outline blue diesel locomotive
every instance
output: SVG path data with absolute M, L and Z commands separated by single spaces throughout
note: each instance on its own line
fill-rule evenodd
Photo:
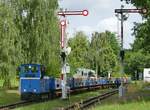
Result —
M 20 85 L 19 89 L 20 89 L 21 98 L 22 100 L 33 99 L 50 98 L 51 98 L 55 95 L 55 91 L 61 90 L 61 81 L 60 79 L 46 76 L 45 66 L 38 64 L 23 64 L 19 66 Z M 67 81 L 67 86 L 69 86 L 71 90 L 74 90 L 75 88 L 84 87 L 89 87 L 97 85 L 105 85 L 110 83 L 110 80 L 109 80 L 105 78 L 72 78 L 68 78 Z M 115 83 L 118 85 L 120 85 L 120 81 L 118 78 L 117 80 L 111 81 L 111 83 Z
M 45 97 L 50 97 L 52 91 L 56 90 L 55 84 L 55 80 L 54 78 L 46 77 L 45 74 L 46 74 L 45 71 L 45 67 L 43 65 L 37 64 L 23 64 L 19 67 L 20 79 L 20 87 L 21 99 L 25 100 L 31 98 L 40 98 L 44 96 Z

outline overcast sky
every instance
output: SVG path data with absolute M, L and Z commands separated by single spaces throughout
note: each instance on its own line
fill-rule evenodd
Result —
M 67 19 L 69 22 L 69 24 L 67 28 L 67 32 L 68 32 L 70 37 L 74 35 L 77 31 L 84 31 L 87 36 L 88 34 L 89 40 L 91 37 L 91 33 L 96 31 L 100 32 L 104 32 L 106 30 L 110 30 L 108 31 L 119 33 L 120 35 L 120 29 L 117 27 L 121 25 L 120 24 L 117 19 L 114 12 L 114 9 L 119 8 L 120 8 L 121 4 L 120 0 L 59 0 L 59 7 L 64 9 L 71 10 L 82 10 L 86 9 L 89 11 L 89 15 L 87 17 L 81 16 L 68 16 Z M 140 15 L 138 14 L 130 14 L 128 20 L 124 22 L 124 48 L 130 48 L 130 43 L 133 43 L 134 39 L 134 36 L 131 35 L 133 31 L 131 30 L 133 27 L 133 23 L 136 22 L 142 22 L 142 19 Z M 131 5 L 127 5 L 126 3 L 125 8 L 136 8 Z

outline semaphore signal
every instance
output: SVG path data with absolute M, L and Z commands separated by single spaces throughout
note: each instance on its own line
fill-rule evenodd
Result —
M 59 15 L 64 17 L 70 15 L 80 15 L 87 16 L 88 14 L 88 10 L 85 10 L 81 11 L 59 11 L 58 14 Z
M 75 16 L 73 15 L 87 16 L 89 14 L 88 11 L 89 10 L 84 10 L 80 11 L 76 10 L 78 11 L 74 10 L 76 11 L 70 11 L 67 10 L 63 11 L 59 11 L 57 14 L 60 16 L 64 17 L 64 18 L 64 19 L 60 21 L 61 29 L 61 55 L 60 55 L 62 59 L 62 63 L 61 74 L 61 81 L 62 87 L 61 85 L 62 89 L 62 99 L 66 99 L 67 97 L 67 90 L 66 83 L 67 77 L 66 73 L 68 73 L 67 70 L 67 63 L 66 59 L 67 55 L 68 52 L 66 52 L 70 49 L 67 49 L 67 42 L 65 36 L 66 38 L 66 34 L 67 20 L 65 18 L 66 16 L 73 16 L 71 15 Z
M 140 8 L 142 9 L 115 9 L 115 13 L 138 13 L 145 14 L 149 11 L 145 8 Z
M 121 66 L 122 68 L 121 73 L 124 74 L 124 58 L 125 52 L 123 46 L 123 23 L 126 19 L 127 21 L 128 16 L 127 18 L 126 14 L 131 13 L 138 13 L 145 14 L 149 11 L 145 8 L 137 9 L 124 9 L 124 7 L 125 6 L 121 5 L 121 9 L 115 9 L 115 13 L 117 13 L 118 20 L 122 21 L 121 22 L 121 45 L 120 56 Z M 119 95 L 120 97 L 124 96 L 125 92 L 125 87 L 123 85 L 123 81 L 121 81 L 121 86 L 119 88 Z M 119 17 L 120 14 L 120 19 Z

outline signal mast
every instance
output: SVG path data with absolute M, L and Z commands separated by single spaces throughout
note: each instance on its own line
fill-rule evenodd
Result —
M 61 56 L 62 62 L 61 75 L 61 79 L 62 95 L 62 99 L 66 99 L 67 97 L 67 85 L 66 87 L 67 81 L 66 83 L 67 79 L 67 74 L 65 73 L 69 73 L 67 71 L 67 65 L 66 58 L 69 53 L 70 53 L 71 49 L 68 49 L 67 46 L 67 40 L 66 31 L 67 21 L 65 17 L 68 16 L 72 16 L 73 14 L 73 16 L 77 15 L 86 16 L 88 15 L 88 11 L 87 10 L 79 11 L 69 11 L 65 10 L 67 11 L 60 11 L 57 13 L 58 15 L 63 17 L 63 20 L 60 21 L 61 29 Z
M 145 14 L 149 11 L 145 8 L 142 8 L 138 9 L 140 8 L 136 9 L 124 9 L 124 7 L 125 6 L 121 5 L 121 9 L 115 9 L 116 17 L 117 15 L 118 20 L 121 21 L 121 43 L 120 58 L 122 71 L 121 69 L 122 76 L 124 73 L 124 56 L 125 54 L 123 44 L 123 25 L 124 21 L 128 19 L 128 15 L 127 17 L 126 14 L 133 13 L 138 13 Z M 121 82 L 121 86 L 119 88 L 119 95 L 120 97 L 124 96 L 125 92 L 125 88 L 123 86 L 123 82 L 122 80 Z M 128 2 L 131 0 L 126 0 Z M 121 79 L 123 80 L 123 78 Z

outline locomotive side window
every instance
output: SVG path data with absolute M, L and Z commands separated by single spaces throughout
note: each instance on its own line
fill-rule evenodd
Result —
M 82 77 L 84 73 L 82 70 Z
M 40 69 L 41 73 L 41 78 L 43 78 L 43 75 L 44 77 L 46 70 L 45 72 L 45 67 L 43 66 L 42 65 Z
M 87 77 L 95 77 L 94 73 L 92 73 L 91 70 L 88 74 L 90 75 Z

